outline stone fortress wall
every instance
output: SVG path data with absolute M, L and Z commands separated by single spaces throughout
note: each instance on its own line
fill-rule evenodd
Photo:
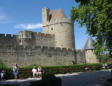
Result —
M 1 58 L 3 62 L 9 66 L 11 66 L 15 63 L 16 63 L 21 66 L 25 66 L 33 64 L 44 65 L 48 66 L 51 65 L 60 65 L 65 64 L 65 65 L 69 64 L 73 64 L 73 61 L 74 63 L 76 58 L 74 56 L 75 52 L 74 54 L 74 50 L 70 49 L 62 48 L 46 47 L 45 46 L 41 47 L 43 46 L 29 47 L 18 46 L 14 47 L 5 47 L 1 46 L 0 51 L 0 60 Z
M 93 52 L 85 53 L 85 51 L 76 50 L 74 44 L 74 27 L 73 22 L 70 21 L 65 15 L 62 11 L 61 9 L 56 10 L 54 11 L 50 11 L 49 8 L 43 8 L 42 12 L 43 22 L 43 33 L 38 32 L 26 31 L 20 31 L 18 35 L 4 34 L 0 34 L 0 58 L 3 62 L 9 66 L 11 66 L 15 63 L 16 63 L 21 66 L 25 66 L 33 64 L 43 65 L 47 66 L 54 65 L 64 65 L 77 64 L 75 63 L 81 64 L 87 62 L 92 62 L 96 63 L 95 56 L 94 57 L 93 61 L 90 59 L 93 58 L 89 55 L 93 55 Z M 92 43 L 87 42 L 86 45 L 87 46 Z M 87 52 L 88 50 L 89 49 L 91 51 L 91 48 L 84 48 L 86 49 Z M 92 50 L 93 51 L 93 48 Z
M 77 52 L 78 58 L 76 58 L 75 54 L 76 54 L 75 50 L 70 48 L 65 48 L 55 47 L 51 47 L 55 45 L 54 39 L 54 35 L 41 33 L 37 33 L 30 31 L 21 31 L 19 34 L 19 35 L 4 34 L 0 34 L 0 58 L 3 62 L 9 66 L 11 66 L 15 63 L 16 63 L 21 66 L 24 66 L 34 64 L 50 66 L 51 65 L 65 65 L 63 64 L 67 65 L 77 63 L 78 60 L 78 63 L 84 63 L 84 60 L 82 62 L 83 56 L 81 53 L 80 56 Z
M 52 42 L 54 42 L 54 38 L 53 40 L 54 35 L 47 34 L 41 33 L 37 33 L 30 31 L 22 31 L 18 34 L 20 35 L 3 34 L 0 34 L 0 58 L 3 62 L 9 66 L 11 66 L 15 63 L 16 63 L 21 66 L 24 66 L 34 64 L 50 66 L 51 65 L 67 65 L 77 63 L 78 60 L 78 63 L 84 63 L 85 61 L 83 60 L 84 54 L 77 53 L 78 58 L 75 57 L 76 53 L 74 49 L 68 48 L 53 47 L 51 47 L 55 45 L 55 42 L 53 45 Z M 31 33 L 32 33 L 32 37 L 30 34 L 30 36 L 26 35 L 26 32 Z M 35 40 L 33 39 L 41 39 L 39 40 L 33 41 Z M 46 41 L 50 40 L 49 43 L 47 42 Z M 44 43 L 44 44 L 41 43 L 45 42 Z M 27 40 L 28 39 L 30 40 Z
M 54 47 L 55 45 L 55 40 L 54 35 L 42 33 L 38 32 L 40 33 L 30 31 L 23 31 L 19 32 L 19 35 L 5 34 L 0 34 L 0 46 L 6 46 L 4 47 L 12 46 L 10 47 L 19 45 L 22 46 L 43 46 Z M 28 33 L 30 32 L 30 34 Z
M 40 33 L 29 31 L 23 31 L 19 32 L 18 38 L 19 42 L 19 45 L 28 46 L 35 46 L 33 47 L 38 46 L 43 46 L 54 47 L 55 45 L 55 36 L 52 34 L 41 33 L 39 32 Z
M 2 46 L 3 48 L 3 46 L 7 48 L 7 46 L 13 46 L 14 44 L 14 46 L 18 45 L 17 39 L 17 35 L 5 34 L 0 34 L 0 46 Z

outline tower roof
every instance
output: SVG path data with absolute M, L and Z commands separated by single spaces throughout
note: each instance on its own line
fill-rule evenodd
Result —
M 88 37 L 88 41 L 87 39 L 85 46 L 84 44 L 84 50 L 93 50 L 94 48 L 93 44 L 94 42 L 92 38 L 90 37 Z
M 67 17 L 66 16 L 62 10 L 61 8 L 57 10 L 55 10 L 50 12 L 50 21 L 58 19 L 62 19 Z

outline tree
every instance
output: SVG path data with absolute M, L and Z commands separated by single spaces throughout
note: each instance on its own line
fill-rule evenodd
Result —
M 111 56 L 112 58 L 112 0 L 74 0 L 79 4 L 77 8 L 76 7 L 72 7 L 71 12 L 71 20 L 73 21 L 77 21 L 81 26 L 86 25 L 86 29 L 88 34 L 93 37 L 95 37 L 95 44 L 94 42 L 95 49 L 95 53 L 97 56 L 98 57 L 100 56 L 102 51 L 107 50 L 108 50 L 110 58 Z

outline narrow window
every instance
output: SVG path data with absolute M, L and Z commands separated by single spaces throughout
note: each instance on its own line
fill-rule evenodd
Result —
M 50 29 L 53 30 L 53 28 Z

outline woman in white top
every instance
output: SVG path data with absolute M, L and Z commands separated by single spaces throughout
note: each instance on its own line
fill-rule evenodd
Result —
M 37 70 L 35 66 L 34 66 L 32 70 L 33 74 L 33 77 L 35 77 L 37 73 Z

